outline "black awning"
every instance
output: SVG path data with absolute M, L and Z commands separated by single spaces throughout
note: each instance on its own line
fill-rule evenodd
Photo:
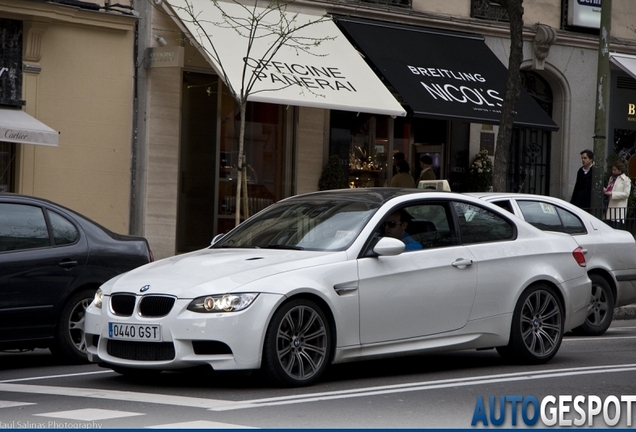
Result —
M 453 120 L 458 119 L 478 123 L 499 124 L 508 74 L 507 69 L 485 43 L 483 36 L 456 33 L 439 30 L 371 21 L 347 17 L 336 17 L 336 22 L 360 50 L 411 108 L 415 116 Z M 516 107 L 515 126 L 541 129 L 558 130 L 558 126 L 525 90 L 521 88 L 521 94 Z

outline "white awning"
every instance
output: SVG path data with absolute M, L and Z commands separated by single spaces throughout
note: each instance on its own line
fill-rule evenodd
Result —
M 636 56 L 623 54 L 610 53 L 610 61 L 614 64 L 619 67 L 633 78 L 636 79 Z
M 303 37 L 307 41 L 319 41 L 319 45 L 313 45 L 306 51 L 295 49 L 286 44 L 275 54 L 272 60 L 263 71 L 248 98 L 249 101 L 398 116 L 405 116 L 406 112 L 330 18 L 285 10 L 283 22 L 295 29 L 311 23 L 293 33 L 294 37 Z M 237 94 L 242 87 L 244 59 L 249 57 L 248 65 L 255 64 L 260 60 L 267 58 L 267 50 L 276 45 L 274 34 L 266 34 L 264 26 L 256 26 L 261 31 L 253 38 L 243 37 L 236 29 L 225 24 L 222 14 L 212 1 L 170 0 L 171 9 L 164 0 L 164 6 L 181 30 L 199 44 L 199 50 L 227 85 Z M 229 17 L 235 18 L 250 28 L 249 19 L 254 6 L 243 7 L 234 3 L 220 1 L 219 3 Z M 281 15 L 278 10 L 272 10 L 263 21 L 271 25 L 281 23 Z M 257 13 L 262 13 L 265 8 L 256 8 Z M 248 56 L 248 43 L 253 44 Z M 193 22 L 192 15 L 196 16 L 197 23 Z M 186 12 L 189 7 L 192 13 Z M 247 72 L 252 73 L 251 67 Z
M 6 108 L 0 108 L 0 141 L 27 144 L 31 144 L 51 146 L 58 146 L 58 132 L 43 123 L 20 109 Z

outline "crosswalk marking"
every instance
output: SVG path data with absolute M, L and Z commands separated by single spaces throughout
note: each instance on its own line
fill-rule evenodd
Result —
M 192 421 L 186 422 L 151 426 L 146 427 L 152 429 L 240 429 L 253 428 L 251 427 L 210 421 Z
M 159 404 L 197 408 L 214 409 L 230 404 L 236 403 L 234 401 L 220 400 L 201 398 L 160 394 L 86 388 L 78 388 L 51 386 L 37 385 L 16 384 L 4 382 L 0 384 L 0 392 L 10 392 L 67 396 L 101 399 L 105 399 L 135 402 L 143 401 L 145 403 Z
M 89 422 L 94 421 L 128 417 L 146 415 L 142 413 L 126 412 L 125 411 L 98 409 L 94 408 L 88 408 L 82 409 L 46 413 L 34 414 L 36 416 L 56 418 L 66 419 Z
M 0 408 L 9 408 L 13 407 L 31 405 L 35 405 L 35 403 L 22 402 L 8 401 L 4 401 L 0 400 Z

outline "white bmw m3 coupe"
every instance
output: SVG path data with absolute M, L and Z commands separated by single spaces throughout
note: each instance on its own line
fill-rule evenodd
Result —
M 564 333 L 585 323 L 591 294 L 591 282 L 587 274 L 584 252 L 571 235 L 543 232 L 499 207 L 476 198 L 449 192 L 379 188 L 317 192 L 284 199 L 247 220 L 205 249 L 157 261 L 110 280 L 100 288 L 86 313 L 85 332 L 89 359 L 124 374 L 130 374 L 208 366 L 217 371 L 262 369 L 275 384 L 290 386 L 308 385 L 319 379 L 329 364 L 374 358 L 420 354 L 428 351 L 495 348 L 507 360 L 532 364 L 546 363 L 557 353 Z

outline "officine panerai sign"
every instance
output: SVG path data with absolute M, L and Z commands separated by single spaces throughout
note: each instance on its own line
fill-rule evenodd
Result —
M 0 19 L 0 105 L 17 106 L 23 106 L 25 102 L 21 100 L 22 88 L 22 22 L 14 20 Z

